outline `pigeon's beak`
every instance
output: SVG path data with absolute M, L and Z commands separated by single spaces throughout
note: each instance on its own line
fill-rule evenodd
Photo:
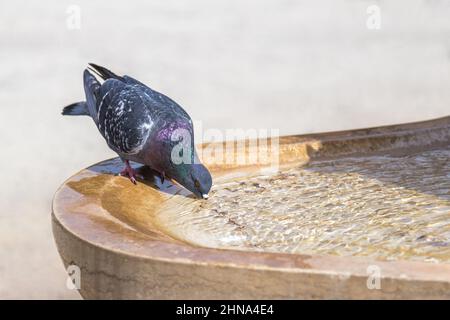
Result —
M 202 194 L 202 198 L 205 199 L 205 200 L 209 198 L 208 194 Z

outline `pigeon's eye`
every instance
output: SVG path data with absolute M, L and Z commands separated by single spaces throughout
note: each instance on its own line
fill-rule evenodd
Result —
M 195 180 L 194 184 L 197 189 L 200 187 L 200 184 L 198 180 Z

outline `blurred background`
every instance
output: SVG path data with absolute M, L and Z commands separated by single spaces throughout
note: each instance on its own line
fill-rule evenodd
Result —
M 81 74 L 89 61 L 106 66 L 117 73 L 130 75 L 175 99 L 197 120 L 202 121 L 203 129 L 254 128 L 279 129 L 282 135 L 349 129 L 430 119 L 450 114 L 450 0 L 399 0 L 395 1 L 355 0 L 306 1 L 294 0 L 243 0 L 76 1 L 57 0 L 43 1 L 0 1 L 0 135 L 1 139 L 0 234 L 0 298 L 80 298 L 77 293 L 66 288 L 66 275 L 53 241 L 50 220 L 52 195 L 64 180 L 84 167 L 113 156 L 90 119 L 86 117 L 61 117 L 62 106 L 84 99 Z

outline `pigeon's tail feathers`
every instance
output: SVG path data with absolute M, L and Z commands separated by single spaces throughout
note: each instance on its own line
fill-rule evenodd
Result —
M 104 67 L 97 65 L 93 63 L 89 63 L 89 69 L 94 72 L 104 80 L 111 79 L 117 79 L 123 81 L 124 79 L 120 76 L 117 75 L 111 71 Z
M 63 108 L 62 115 L 70 115 L 74 116 L 83 115 L 90 115 L 86 102 L 77 102 Z
M 62 111 L 62 115 L 69 115 L 73 116 L 84 115 L 94 117 L 96 114 L 96 102 L 99 90 L 101 85 L 93 75 L 86 69 L 83 74 L 84 87 L 86 96 L 86 101 L 73 103 L 65 107 Z

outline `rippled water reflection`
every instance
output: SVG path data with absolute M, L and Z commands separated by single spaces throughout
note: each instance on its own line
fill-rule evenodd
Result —
M 398 157 L 384 156 L 339 159 L 334 161 L 317 162 L 310 166 L 287 170 L 272 176 L 261 176 L 214 186 L 209 201 L 200 201 L 196 211 L 187 211 L 174 217 L 166 217 L 167 227 L 179 237 L 200 245 L 239 249 L 293 253 L 309 253 L 368 256 L 384 259 L 403 259 L 450 262 L 450 150 L 435 150 L 414 155 Z

